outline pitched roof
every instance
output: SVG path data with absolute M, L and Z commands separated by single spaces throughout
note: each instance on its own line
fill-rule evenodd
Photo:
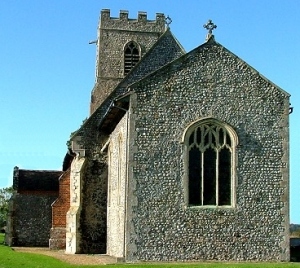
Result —
M 13 188 L 18 191 L 58 191 L 59 187 L 59 185 L 58 180 L 61 175 L 64 172 L 60 171 L 37 170 L 30 170 L 20 169 L 17 167 L 14 168 L 14 173 Z

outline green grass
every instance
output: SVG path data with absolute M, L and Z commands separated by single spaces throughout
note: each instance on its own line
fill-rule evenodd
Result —
M 300 263 L 223 263 L 219 262 L 209 263 L 184 263 L 152 264 L 119 264 L 102 266 L 100 265 L 73 265 L 65 263 L 54 258 L 38 254 L 17 252 L 3 244 L 4 236 L 3 234 L 0 234 L 0 268 L 67 268 L 79 268 L 77 267 L 86 268 L 109 267 L 114 268 L 143 268 L 147 267 L 162 268 L 180 267 L 195 268 L 219 268 L 223 267 L 228 268 L 235 268 L 239 267 L 246 268 L 255 268 L 262 267 L 271 268 L 292 267 L 292 268 L 296 267 L 300 268 Z

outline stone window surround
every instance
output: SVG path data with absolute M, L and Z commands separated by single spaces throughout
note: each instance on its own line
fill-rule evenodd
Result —
M 141 58 L 141 49 L 140 45 L 136 42 L 132 40 L 130 40 L 125 44 L 123 48 L 124 54 L 123 64 L 124 64 L 123 68 L 124 76 L 126 76 L 131 70 L 134 67 Z M 131 56 L 130 62 L 131 68 L 129 71 L 128 68 L 128 62 L 126 65 L 126 52 L 127 48 L 132 44 L 133 44 L 135 49 L 139 50 L 138 51 L 138 61 L 137 60 L 134 64 L 133 61 L 133 57 L 132 59 L 133 53 L 131 50 Z
M 236 150 L 238 143 L 238 137 L 233 127 L 226 123 L 222 121 L 212 117 L 204 117 L 193 122 L 188 125 L 185 129 L 182 136 L 181 142 L 183 146 L 183 153 L 184 175 L 183 181 L 184 187 L 184 208 L 187 209 L 231 209 L 236 207 L 236 198 L 237 176 L 236 172 L 237 160 L 237 155 Z M 203 124 L 207 124 L 208 123 L 212 123 L 222 127 L 226 129 L 229 134 L 231 138 L 232 146 L 232 164 L 231 166 L 232 170 L 231 175 L 232 173 L 231 182 L 232 182 L 231 187 L 231 205 L 225 205 L 221 206 L 215 205 L 197 205 L 197 206 L 189 204 L 189 188 L 188 165 L 189 167 L 188 159 L 189 149 L 188 151 L 189 144 L 188 146 L 190 136 L 194 131 L 197 127 Z

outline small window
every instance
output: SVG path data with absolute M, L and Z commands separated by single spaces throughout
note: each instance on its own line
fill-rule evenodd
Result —
M 187 130 L 185 135 L 187 168 L 187 192 L 188 196 L 187 201 L 190 206 L 234 206 L 234 171 L 236 138 L 235 132 L 228 126 L 223 124 L 217 120 L 212 119 L 208 119 L 194 124 Z
M 127 75 L 130 71 L 137 63 L 140 59 L 140 54 L 138 46 L 135 42 L 130 42 L 128 43 L 127 43 L 124 49 L 124 75 Z

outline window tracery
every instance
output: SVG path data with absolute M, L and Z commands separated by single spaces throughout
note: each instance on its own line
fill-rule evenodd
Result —
M 190 127 L 186 134 L 187 159 L 188 189 L 188 204 L 191 206 L 234 206 L 234 183 L 235 149 L 237 142 L 236 135 L 232 129 L 218 121 L 219 120 L 205 120 Z
M 135 42 L 131 41 L 125 45 L 124 52 L 124 75 L 127 75 L 130 71 L 137 63 L 140 59 L 140 53 L 138 45 Z

